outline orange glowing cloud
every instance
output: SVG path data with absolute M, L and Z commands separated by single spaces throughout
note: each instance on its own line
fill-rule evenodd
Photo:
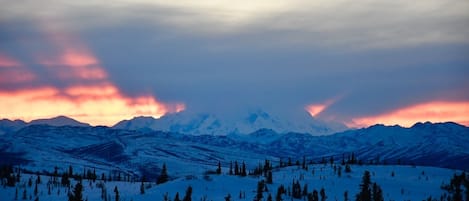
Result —
M 12 91 L 5 91 L 0 89 L 0 108 L 2 108 L 2 118 L 21 119 L 28 121 L 39 118 L 46 118 L 64 115 L 94 125 L 112 125 L 123 119 L 127 119 L 137 116 L 152 116 L 158 118 L 167 113 L 174 112 L 179 112 L 185 109 L 184 103 L 173 104 L 163 103 L 152 96 L 148 95 L 132 97 L 126 95 L 110 81 L 106 72 L 97 57 L 74 38 L 62 33 L 57 35 L 74 40 L 51 40 L 60 52 L 58 55 L 34 56 L 39 64 L 49 71 L 53 78 L 66 82 L 65 86 L 53 86 L 47 85 L 24 89 L 16 89 Z M 0 67 L 6 68 L 0 68 L 0 83 L 8 82 L 9 83 L 30 81 L 36 77 L 33 73 L 20 68 L 24 65 L 17 61 L 0 53 Z
M 34 74 L 33 74 L 23 67 L 23 65 L 17 60 L 2 53 L 0 53 L 0 84 L 17 84 L 21 83 L 30 82 L 34 80 L 36 78 Z
M 328 107 L 336 101 L 334 100 L 329 100 L 324 103 L 318 104 L 311 104 L 306 106 L 305 109 L 312 117 L 317 117 Z
M 99 64 L 98 59 L 89 52 L 91 51 L 80 49 L 74 50 L 69 47 L 68 46 L 68 50 L 59 56 L 55 56 L 52 58 L 43 58 L 39 59 L 39 63 L 47 67 L 51 71 L 60 79 L 66 80 L 70 79 L 81 80 L 107 80 L 107 74 Z
M 21 63 L 18 61 L 4 54 L 0 53 L 0 67 L 8 68 L 11 67 L 17 67 L 21 66 Z
M 350 127 L 363 127 L 381 123 L 379 124 L 393 125 L 397 124 L 403 126 L 409 127 L 418 122 L 423 122 L 427 121 L 436 122 L 445 122 L 450 121 L 462 124 L 468 126 L 469 124 L 469 102 L 440 102 L 432 102 L 422 103 L 399 109 L 388 113 L 375 116 L 363 117 L 356 118 L 346 124 Z
M 112 125 L 121 120 L 130 118 L 134 116 L 143 115 L 153 116 L 157 118 L 169 112 L 177 112 L 181 110 L 181 105 L 173 106 L 169 104 L 164 104 L 158 101 L 153 97 L 149 96 L 145 96 L 134 98 L 126 97 L 114 89 L 110 89 L 105 86 L 102 90 L 102 95 L 98 95 L 99 89 L 95 86 L 91 86 L 89 90 L 85 87 L 65 90 L 65 93 L 69 93 L 80 96 L 81 98 L 68 96 L 61 91 L 53 87 L 47 87 L 16 91 L 16 92 L 0 92 L 0 104 L 2 107 L 2 114 L 3 118 L 16 119 L 22 119 L 28 121 L 38 118 L 52 117 L 63 114 L 83 122 L 88 122 L 94 125 Z M 80 93 L 83 89 L 87 92 Z

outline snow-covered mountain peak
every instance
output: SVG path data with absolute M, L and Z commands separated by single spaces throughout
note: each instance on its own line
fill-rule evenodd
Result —
M 57 116 L 57 117 L 46 119 L 40 119 L 34 120 L 28 123 L 29 125 L 33 125 L 44 124 L 54 126 L 76 126 L 87 127 L 92 126 L 89 124 L 80 122 L 74 119 L 64 116 Z
M 295 116 L 284 116 L 274 115 L 263 110 L 258 109 L 245 113 L 236 117 L 204 113 L 194 113 L 185 111 L 178 113 L 174 113 L 166 115 L 158 119 L 141 117 L 120 122 L 113 127 L 115 128 L 137 130 L 147 129 L 183 133 L 195 135 L 201 135 L 205 134 L 212 135 L 247 134 L 255 132 L 261 129 L 271 129 L 278 133 L 298 132 L 303 133 L 309 133 L 315 135 L 323 135 L 335 133 L 347 129 L 343 124 L 338 123 L 326 122 L 313 118 L 305 112 Z

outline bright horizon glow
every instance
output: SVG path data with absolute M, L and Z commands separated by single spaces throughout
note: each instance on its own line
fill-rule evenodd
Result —
M 431 102 L 422 103 L 395 110 L 388 113 L 372 116 L 354 118 L 352 121 L 346 123 L 347 126 L 352 127 L 367 127 L 375 124 L 398 125 L 406 127 L 410 127 L 418 122 L 424 122 L 428 121 L 436 123 L 437 122 L 455 122 L 464 125 L 469 126 L 469 102 L 448 102 L 437 101 Z
M 102 125 L 111 126 L 122 120 L 143 115 L 158 118 L 169 112 L 176 112 L 181 111 L 185 108 L 183 104 L 166 105 L 159 102 L 151 96 L 142 96 L 134 98 L 125 97 L 121 94 L 112 86 L 102 86 L 103 95 L 94 94 L 93 90 L 99 90 L 99 86 L 93 86 L 89 88 L 92 94 L 85 93 L 81 94 L 77 97 L 70 97 L 63 95 L 61 91 L 53 87 L 47 87 L 30 89 L 13 92 L 0 92 L 0 105 L 2 105 L 2 118 L 15 119 L 21 119 L 25 121 L 29 121 L 41 118 L 49 118 L 64 115 L 80 121 L 94 125 Z M 87 86 L 80 89 L 88 89 Z M 68 91 L 73 91 L 73 88 Z
M 11 90 L 0 89 L 0 106 L 2 110 L 2 118 L 15 119 L 21 119 L 25 121 L 29 121 L 40 118 L 50 118 L 62 115 L 93 125 L 102 125 L 111 126 L 122 120 L 138 116 L 150 116 L 158 118 L 167 113 L 179 112 L 185 109 L 185 105 L 181 103 L 170 104 L 159 101 L 151 95 L 143 95 L 132 97 L 125 95 L 109 80 L 107 72 L 101 66 L 98 58 L 81 43 L 77 43 L 77 40 L 63 40 L 57 38 L 51 42 L 60 50 L 58 55 L 34 55 L 36 62 L 49 72 L 52 78 L 67 83 L 66 86 L 58 87 L 50 85 L 35 86 L 32 82 L 37 76 L 23 66 L 19 60 L 0 54 L 0 64 L 1 70 L 0 83 L 13 84 L 25 84 L 30 87 Z M 58 36 L 68 39 L 73 38 L 67 35 L 62 34 Z

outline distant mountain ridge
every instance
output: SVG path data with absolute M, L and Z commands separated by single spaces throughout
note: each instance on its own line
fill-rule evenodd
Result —
M 455 123 L 416 123 L 412 128 L 405 128 L 398 126 L 389 126 L 377 125 L 366 128 L 346 131 L 332 135 L 316 136 L 304 133 L 278 133 L 270 129 L 262 129 L 247 135 L 233 134 L 221 136 L 213 135 L 188 135 L 172 132 L 153 131 L 147 132 L 99 127 L 87 127 L 65 126 L 58 127 L 46 125 L 29 125 L 18 131 L 3 135 L 0 139 L 0 156 L 8 162 L 15 163 L 20 163 L 24 166 L 36 168 L 52 169 L 55 165 L 80 163 L 105 169 L 117 168 L 133 172 L 149 171 L 157 166 L 158 162 L 165 161 L 168 166 L 185 168 L 189 165 L 206 166 L 214 166 L 219 160 L 226 166 L 231 161 L 245 161 L 250 166 L 256 166 L 258 162 L 268 158 L 277 163 L 281 159 L 285 161 L 289 158 L 301 161 L 304 155 L 310 160 L 319 161 L 324 157 L 339 160 L 354 153 L 357 158 L 366 163 L 371 160 L 389 164 L 412 164 L 469 170 L 469 128 Z M 184 169 L 171 170 L 178 174 L 184 174 Z
M 80 122 L 74 119 L 64 116 L 59 116 L 55 117 L 46 119 L 37 119 L 27 123 L 22 120 L 12 120 L 4 119 L 0 120 L 0 134 L 3 134 L 17 131 L 27 126 L 32 125 L 40 125 L 61 126 L 73 126 L 86 127 L 90 127 L 91 125 L 87 123 Z

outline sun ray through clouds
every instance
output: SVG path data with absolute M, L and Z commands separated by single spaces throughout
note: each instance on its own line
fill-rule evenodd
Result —
M 123 119 L 127 119 L 136 116 L 151 116 L 158 118 L 167 113 L 179 112 L 185 109 L 185 105 L 181 103 L 163 103 L 150 94 L 132 97 L 123 93 L 116 85 L 111 82 L 107 73 L 96 56 L 87 48 L 85 44 L 69 34 L 60 33 L 48 34 L 49 42 L 56 48 L 58 53 L 39 53 L 32 56 L 36 59 L 36 63 L 50 74 L 51 78 L 64 84 L 58 86 L 51 84 L 50 80 L 42 80 L 41 85 L 34 85 L 31 81 L 36 78 L 35 74 L 27 69 L 22 62 L 0 53 L 0 69 L 2 73 L 0 77 L 0 83 L 19 84 L 17 83 L 29 84 L 27 88 L 9 89 L 0 89 L 0 105 L 2 109 L 2 117 L 12 119 L 22 119 L 28 121 L 38 118 L 46 118 L 63 115 L 94 125 L 106 125 L 110 126 Z

